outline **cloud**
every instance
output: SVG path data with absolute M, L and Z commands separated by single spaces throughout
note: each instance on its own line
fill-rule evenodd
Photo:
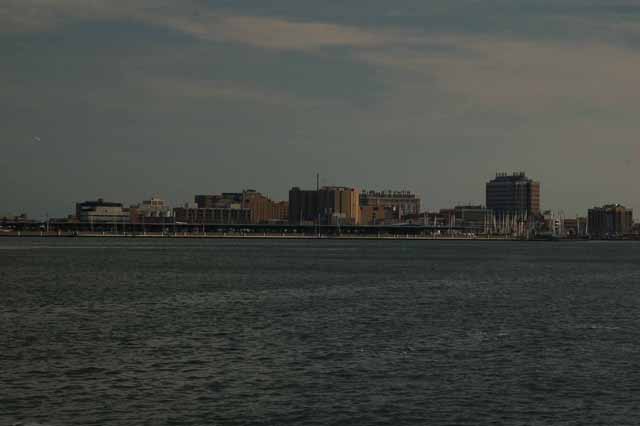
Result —
M 204 40 L 235 43 L 268 49 L 285 50 L 315 50 L 327 47 L 373 48 L 393 43 L 411 43 L 419 40 L 407 31 L 391 31 L 369 30 L 353 26 L 319 22 L 292 21 L 281 18 L 238 15 L 227 11 L 204 8 L 192 0 L 176 2 L 153 0 L 8 0 L 0 8 L 0 32 L 26 32 L 49 31 L 77 21 L 131 20 L 153 26 L 168 28 Z
M 166 18 L 192 11 L 196 4 L 191 0 L 183 0 L 179 2 L 168 0 L 3 0 L 0 4 L 0 32 L 10 33 L 39 32 L 51 31 L 76 22 L 119 20 L 149 22 L 155 21 L 161 23 Z
M 174 18 L 169 20 L 169 25 L 173 28 L 198 37 L 219 41 L 226 41 L 244 44 L 262 48 L 285 50 L 312 50 L 327 47 L 335 47 L 344 46 L 362 48 L 370 48 L 380 46 L 390 42 L 398 38 L 393 38 L 382 32 L 368 31 L 354 27 L 323 23 L 315 23 L 293 22 L 282 19 L 250 16 L 218 16 L 209 16 L 207 19 L 196 19 Z
M 577 43 L 521 40 L 490 37 L 479 38 L 462 35 L 449 35 L 436 38 L 443 47 L 443 53 L 415 50 L 360 52 L 360 58 L 373 64 L 409 74 L 418 77 L 430 76 L 438 87 L 446 90 L 447 94 L 466 99 L 480 107 L 499 108 L 512 111 L 537 112 L 556 111 L 561 108 L 578 113 L 586 113 L 610 109 L 621 110 L 628 108 L 635 111 L 640 90 L 635 82 L 640 71 L 640 52 L 633 49 L 594 42 Z
M 310 99 L 296 96 L 290 93 L 274 90 L 267 90 L 256 85 L 241 84 L 229 81 L 198 80 L 170 77 L 153 77 L 155 78 L 133 79 L 151 96 L 156 96 L 162 98 L 182 99 L 190 101 L 199 99 L 220 100 L 239 102 L 247 102 L 267 106 L 298 108 L 313 108 L 317 107 L 346 106 L 344 102 L 322 99 Z
M 386 27 L 371 29 L 333 23 L 292 21 L 281 18 L 237 15 L 226 11 L 203 8 L 201 3 L 189 0 L 179 2 L 164 0 L 6 0 L 0 6 L 0 31 L 47 31 L 77 20 L 131 19 L 152 26 L 168 28 L 203 40 L 244 45 L 269 50 L 321 53 L 328 48 L 349 47 L 353 60 L 368 64 L 394 87 L 391 92 L 402 90 L 402 86 L 429 83 L 455 98 L 465 99 L 465 108 L 476 107 L 530 113 L 564 109 L 583 114 L 598 111 L 628 109 L 635 110 L 635 100 L 640 93 L 635 82 L 640 71 L 640 56 L 634 48 L 614 43 L 588 39 L 580 41 L 519 38 L 515 36 L 480 36 L 457 33 L 429 33 Z M 189 83 L 185 81 L 178 83 L 184 88 L 183 95 L 236 97 L 265 103 L 302 101 L 254 87 L 242 89 L 238 86 L 200 81 Z M 571 28 L 588 28 L 599 34 L 640 34 L 639 27 L 629 22 L 614 23 L 579 17 L 549 16 L 555 21 L 564 19 Z M 199 91 L 195 86 L 207 88 Z

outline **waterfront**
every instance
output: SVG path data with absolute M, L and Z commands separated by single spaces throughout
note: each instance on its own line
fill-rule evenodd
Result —
M 297 233 L 237 232 L 188 232 L 160 233 L 146 232 L 142 233 L 86 232 L 77 233 L 73 232 L 17 231 L 0 233 L 0 237 L 15 238 L 29 238 L 34 239 L 43 238 L 47 239 L 56 238 L 75 238 L 116 239 L 245 239 L 259 239 L 293 240 L 310 239 L 357 240 L 478 240 L 511 241 L 522 240 L 512 236 L 486 235 L 477 235 L 468 233 L 448 234 L 426 234 L 402 233 L 400 228 L 397 233 L 364 233 L 360 234 L 354 233 L 332 234 Z
M 636 395 L 640 390 L 640 288 L 640 242 L 589 242 L 550 244 L 522 242 L 289 240 L 38 238 L 1 238 L 0 242 L 1 340 L 0 424 L 33 421 L 51 425 L 208 424 L 635 424 L 640 416 Z

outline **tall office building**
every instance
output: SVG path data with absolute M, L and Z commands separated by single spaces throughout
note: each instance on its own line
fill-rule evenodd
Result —
M 518 172 L 510 175 L 503 173 L 498 173 L 494 179 L 486 183 L 486 207 L 494 212 L 497 216 L 517 214 L 538 215 L 540 212 L 540 183 L 532 180 L 526 176 L 524 172 Z
M 318 207 L 319 191 L 313 190 L 303 190 L 298 187 L 292 187 L 289 192 L 288 215 L 289 223 L 297 225 L 307 223 L 315 223 L 320 213 Z
M 633 224 L 633 214 L 632 209 L 628 209 L 619 204 L 611 204 L 600 207 L 595 207 L 588 210 L 588 232 L 590 236 L 598 238 L 622 236 L 631 232 Z
M 322 223 L 334 225 L 360 225 L 360 193 L 357 189 L 345 187 L 322 187 L 319 192 L 319 204 Z
M 353 188 L 341 187 L 323 187 L 318 190 L 302 190 L 297 187 L 293 187 L 289 192 L 289 222 L 293 224 L 310 223 L 315 223 L 319 220 L 320 224 L 332 224 L 355 225 L 360 224 L 360 214 L 359 191 Z

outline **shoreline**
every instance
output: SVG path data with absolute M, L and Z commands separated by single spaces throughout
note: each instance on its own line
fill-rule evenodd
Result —
M 276 240 L 430 240 L 463 241 L 521 241 L 517 239 L 501 237 L 484 237 L 440 236 L 436 237 L 430 236 L 404 235 L 364 235 L 360 236 L 352 235 L 297 235 L 275 234 L 251 234 L 253 233 L 239 234 L 232 233 L 226 234 L 213 233 L 199 234 L 192 233 L 160 234 L 138 234 L 128 233 L 124 234 L 102 233 L 80 233 L 76 234 L 68 233 L 59 234 L 55 233 L 25 232 L 15 232 L 11 233 L 0 233 L 0 237 L 27 238 L 99 238 L 112 239 L 116 238 L 125 239 L 224 239 L 251 240 L 265 239 Z
M 280 234 L 256 233 L 174 233 L 170 234 L 154 233 L 84 233 L 30 232 L 17 231 L 13 232 L 0 232 L 0 238 L 39 238 L 43 239 L 56 238 L 67 238 L 142 239 L 190 239 L 197 240 L 221 239 L 244 240 L 357 240 L 370 241 L 374 240 L 397 241 L 405 241 L 409 240 L 420 241 L 507 241 L 532 242 L 566 242 L 589 241 L 635 241 L 630 239 L 623 240 L 555 239 L 527 239 L 498 236 L 426 236 L 406 234 L 398 235 L 354 235 L 350 234 L 340 235 Z

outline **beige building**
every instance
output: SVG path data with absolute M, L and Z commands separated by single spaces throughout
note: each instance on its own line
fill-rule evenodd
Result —
M 320 213 L 324 223 L 335 225 L 339 224 L 346 225 L 359 225 L 361 216 L 360 207 L 360 193 L 357 189 L 345 187 L 322 187 L 319 192 L 319 199 Z
M 588 210 L 588 232 L 591 237 L 598 238 L 609 238 L 622 236 L 631 232 L 633 224 L 633 213 L 632 209 L 627 208 L 619 204 L 612 204 L 601 207 L 595 207 Z
M 297 187 L 293 187 L 289 193 L 289 211 L 288 216 L 289 222 L 293 224 L 310 223 L 315 223 L 319 220 L 321 224 L 359 225 L 361 216 L 359 198 L 360 193 L 357 189 L 345 187 L 323 187 L 318 190 L 302 190 Z
M 275 219 L 279 222 L 287 222 L 288 220 L 288 201 L 281 201 L 274 204 L 274 215 Z
M 287 221 L 288 205 L 286 201 L 280 202 L 276 202 L 258 192 L 251 190 L 247 190 L 243 192 L 242 200 L 244 204 L 243 207 L 250 210 L 251 218 L 251 223 L 256 224 L 262 224 Z
M 385 224 L 390 221 L 391 217 L 389 209 L 383 206 L 377 205 L 366 205 L 361 207 L 361 224 L 366 225 L 380 225 Z
M 234 193 L 225 193 L 209 195 L 195 195 L 195 202 L 199 209 L 221 210 L 246 210 L 248 213 L 241 213 L 236 218 L 236 213 L 229 213 L 229 219 L 223 218 L 215 213 L 213 217 L 217 220 L 229 220 L 234 221 L 241 220 L 245 223 L 258 224 L 264 224 L 278 222 L 287 220 L 287 206 L 276 202 L 254 190 L 243 190 L 245 191 Z M 281 211 L 284 207 L 285 214 Z M 196 214 L 208 214 L 204 212 Z

